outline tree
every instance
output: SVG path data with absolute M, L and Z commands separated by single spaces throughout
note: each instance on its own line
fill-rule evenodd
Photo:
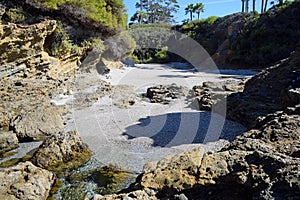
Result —
M 245 0 L 241 0 L 242 2 L 242 12 L 245 12 Z
M 177 12 L 179 8 L 179 5 L 176 0 L 141 0 L 137 3 L 136 4 L 136 8 L 141 10 L 136 12 L 132 18 L 131 18 L 133 22 L 139 20 L 137 21 L 141 22 L 145 21 L 145 23 L 173 23 L 174 21 L 174 17 L 173 13 Z M 142 20 L 139 18 L 143 18 Z
M 147 13 L 145 11 L 141 10 L 139 10 L 138 12 L 137 10 L 137 15 L 139 23 L 140 24 L 144 23 L 143 22 L 143 19 L 147 17 Z
M 245 0 L 246 2 L 246 13 L 250 12 L 249 11 L 249 1 L 251 0 Z
M 185 8 L 186 14 L 190 14 L 190 20 L 193 21 L 194 6 L 194 4 L 190 4 Z
M 266 12 L 268 3 L 268 0 L 265 0 L 264 11 L 265 12 Z
M 256 0 L 253 0 L 253 12 L 257 11 L 256 10 Z
M 197 15 L 198 17 L 198 21 L 200 18 L 200 13 L 203 12 L 204 12 L 204 5 L 201 3 L 196 3 L 194 6 L 194 11 Z
M 261 3 L 261 13 L 265 12 L 264 11 L 264 0 L 262 0 Z
M 244 12 L 248 13 L 249 11 L 249 1 L 251 0 L 241 0 L 242 2 L 242 12 Z

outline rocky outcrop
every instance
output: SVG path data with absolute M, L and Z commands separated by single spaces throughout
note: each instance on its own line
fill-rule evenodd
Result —
M 151 87 L 147 89 L 146 97 L 148 97 L 149 98 L 151 103 L 161 103 L 166 104 L 170 103 L 172 99 L 176 99 L 186 95 L 188 90 L 187 88 L 182 86 L 178 86 L 174 83 L 170 85 L 159 85 Z
M 53 171 L 58 172 L 58 174 L 62 172 L 67 172 L 73 169 L 75 169 L 87 162 L 90 159 L 91 153 L 90 151 L 80 138 L 77 132 L 73 131 L 65 133 L 63 132 L 55 135 L 45 140 L 33 156 L 32 161 L 35 165 Z
M 15 134 L 11 132 L 0 132 L 0 158 L 2 154 L 13 149 L 17 148 L 19 146 L 18 142 L 18 138 L 17 138 L 16 134 Z
M 19 25 L 11 23 L 5 24 L 0 24 L 0 35 L 1 39 L 0 46 L 0 56 L 1 72 L 0 76 L 4 77 L 12 75 L 22 71 L 21 75 L 27 77 L 33 77 L 35 78 L 43 76 L 49 79 L 57 80 L 62 79 L 66 74 L 71 73 L 77 68 L 78 56 L 74 55 L 65 55 L 65 60 L 60 60 L 56 58 L 49 56 L 48 53 L 44 52 L 44 47 L 47 36 L 53 33 L 56 28 L 56 21 L 52 20 L 47 20 L 41 23 L 30 25 Z
M 278 64 L 259 73 L 248 81 L 246 82 L 244 91 L 239 93 L 234 94 L 228 97 L 227 118 L 237 121 L 249 128 L 253 128 L 266 116 L 279 110 L 283 110 L 288 106 L 294 106 L 300 103 L 298 91 L 299 89 L 299 76 L 296 72 L 300 70 L 299 60 L 300 56 L 300 50 L 299 48 L 293 53 L 292 53 L 290 58 L 282 61 Z
M 141 190 L 151 198 L 166 199 L 176 199 L 180 197 L 184 199 L 230 199 L 234 200 L 243 199 L 298 199 L 300 192 L 299 172 L 300 168 L 300 103 L 297 99 L 299 84 L 299 48 L 290 58 L 275 66 L 265 70 L 247 81 L 244 91 L 229 96 L 229 116 L 253 128 L 237 138 L 218 152 L 209 152 L 203 155 L 203 150 L 199 149 L 183 153 L 173 157 L 164 159 L 156 163 L 151 163 L 145 166 L 144 172 L 139 176 L 134 184 L 128 189 L 128 193 L 108 196 L 111 200 L 128 196 L 134 199 L 140 198 L 132 193 Z M 219 89 L 214 85 L 207 85 L 211 88 Z M 105 196 L 100 198 L 105 199 Z
M 175 199 L 175 195 L 183 194 L 189 199 L 290 199 L 294 199 L 299 196 L 300 186 L 299 178 L 300 162 L 299 156 L 300 144 L 300 126 L 299 115 L 293 111 L 287 112 L 278 112 L 267 117 L 263 123 L 264 125 L 259 129 L 252 130 L 239 137 L 219 152 L 203 154 L 203 150 L 200 148 L 189 152 L 185 152 L 173 157 L 166 158 L 158 162 L 145 165 L 144 172 L 137 179 L 136 183 L 131 186 L 131 193 L 107 196 L 114 200 L 130 194 L 133 199 L 139 199 L 138 195 L 132 195 L 133 191 L 137 191 L 141 190 L 151 198 L 156 198 L 160 199 L 167 198 Z
M 205 82 L 201 85 L 203 86 L 195 86 L 190 90 L 188 98 L 191 103 L 192 106 L 200 110 L 208 111 L 212 111 L 212 106 L 214 106 L 217 104 L 222 105 L 222 102 L 226 100 L 227 96 L 228 96 L 233 93 L 240 92 L 243 90 L 244 86 L 244 82 L 242 81 L 226 81 L 221 83 Z M 214 109 L 215 112 L 219 109 Z
M 12 130 L 16 133 L 17 137 L 22 141 L 32 141 L 42 140 L 52 135 L 58 134 L 58 133 L 63 131 L 64 127 L 63 125 L 64 121 L 62 117 L 61 112 L 57 107 L 53 106 L 49 106 L 47 107 L 37 107 L 36 109 L 23 113 L 19 114 L 18 116 L 13 119 L 10 125 Z
M 177 156 L 165 158 L 158 162 L 149 163 L 144 166 L 144 172 L 142 176 L 138 178 L 138 187 L 142 188 L 146 188 L 157 191 L 162 188 L 166 188 L 166 193 L 170 192 L 167 190 L 174 190 L 178 191 L 190 188 L 198 182 L 196 177 L 198 173 L 198 168 L 201 164 L 203 157 L 204 152 L 202 148 L 188 152 L 185 152 L 177 155 Z
M 1 61 L 1 66 L 4 63 L 16 62 L 16 64 L 20 64 L 25 62 L 32 57 L 38 54 L 43 50 L 43 46 L 45 42 L 46 37 L 54 31 L 56 27 L 56 21 L 49 20 L 42 23 L 31 25 L 19 25 L 11 23 L 7 24 L 1 24 L 0 27 L 1 45 L 0 43 Z
M 46 200 L 49 194 L 51 187 L 55 180 L 55 175 L 49 171 L 39 168 L 35 166 L 29 162 L 20 163 L 16 166 L 2 170 L 0 172 L 0 178 L 1 182 L 0 189 L 0 199 L 19 200 L 23 199 L 42 200 Z
M 151 195 L 151 191 L 150 190 L 149 195 L 146 191 L 142 190 L 138 190 L 128 193 L 124 194 L 120 194 L 104 195 L 106 196 L 100 195 L 96 195 L 94 196 L 94 200 L 111 200 L 120 199 L 137 200 L 157 200 L 158 198 L 153 195 Z

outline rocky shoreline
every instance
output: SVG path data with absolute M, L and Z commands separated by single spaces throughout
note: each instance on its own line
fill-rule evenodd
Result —
M 44 199 L 55 198 L 55 193 L 60 192 L 60 198 L 65 199 L 75 197 L 85 199 L 208 199 L 297 199 L 300 195 L 300 119 L 300 88 L 299 84 L 300 56 L 300 48 L 293 52 L 289 58 L 270 68 L 263 71 L 244 83 L 218 84 L 207 82 L 193 88 L 188 99 L 200 110 L 212 110 L 212 105 L 217 109 L 227 98 L 227 110 L 226 117 L 239 122 L 247 127 L 248 131 L 217 152 L 205 152 L 202 147 L 144 165 L 144 170 L 128 188 L 124 189 L 125 185 L 136 175 L 120 166 L 103 166 L 95 161 L 91 167 L 84 164 L 91 163 L 92 152 L 75 131 L 67 130 L 65 116 L 70 112 L 68 106 L 56 106 L 50 101 L 59 94 L 69 94 L 74 92 L 78 95 L 73 106 L 77 109 L 86 108 L 113 90 L 118 94 L 114 97 L 119 101 L 123 90 L 130 92 L 133 88 L 127 87 L 115 88 L 106 82 L 95 79 L 96 92 L 80 96 L 80 90 L 88 88 L 91 84 L 72 92 L 69 87 L 75 88 L 72 81 L 77 71 L 81 56 L 71 53 L 60 59 L 51 56 L 44 51 L 46 39 L 57 28 L 57 22 L 53 20 L 46 20 L 40 23 L 29 25 L 20 25 L 12 23 L 0 23 L 1 44 L 0 42 L 1 59 L 0 82 L 1 87 L 0 96 L 1 100 L 0 111 L 0 181 L 0 199 Z M 146 95 L 154 102 L 167 103 L 186 94 L 183 87 L 171 85 L 151 87 Z M 9 159 L 21 142 L 35 142 L 42 141 L 41 145 L 22 157 Z M 137 102 L 130 94 L 125 101 L 116 102 L 117 106 L 129 107 Z M 87 188 L 92 188 L 103 195 L 88 194 Z M 102 66 L 103 62 L 97 58 L 84 65 L 88 65 L 93 62 Z M 0 7 L 0 19 L 6 10 Z
M 300 69 L 300 52 L 298 48 L 289 59 L 281 64 L 265 70 L 246 82 L 246 88 L 241 92 L 229 97 L 228 108 L 243 108 L 245 112 L 237 112 L 233 115 L 232 109 L 228 110 L 232 116 L 245 113 L 253 113 L 259 122 L 252 129 L 240 136 L 220 151 L 204 154 L 201 148 L 164 159 L 158 162 L 150 163 L 145 166 L 143 172 L 125 193 L 102 196 L 98 195 L 96 199 L 190 199 L 298 199 L 300 195 L 300 173 L 299 143 L 300 139 L 299 97 L 299 76 L 292 76 L 293 72 Z M 266 105 L 271 103 L 279 105 L 279 101 L 274 100 L 270 102 L 263 98 L 266 94 L 266 90 L 273 92 L 273 96 L 283 100 L 280 108 L 276 111 L 277 106 L 273 107 L 273 111 L 266 110 L 270 114 L 265 114 Z M 233 101 L 235 96 L 238 101 L 243 97 L 250 98 L 254 96 L 258 105 L 254 105 L 249 102 L 250 107 L 245 107 L 243 102 L 239 103 Z M 253 118 L 239 116 L 238 120 L 244 120 L 253 127 Z M 288 95 L 290 100 L 286 101 L 286 95 L 291 89 L 293 94 Z M 270 91 L 273 82 L 277 82 L 277 87 Z M 260 87 L 255 86 L 254 82 L 259 83 Z M 252 87 L 253 93 L 248 92 Z M 258 99 L 264 99 L 261 103 Z

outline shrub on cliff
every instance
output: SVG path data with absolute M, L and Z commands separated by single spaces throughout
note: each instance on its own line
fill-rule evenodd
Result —
M 127 20 L 127 16 L 125 13 L 125 7 L 122 1 L 123 0 L 33 0 L 36 2 L 40 3 L 48 8 L 57 9 L 61 6 L 64 5 L 71 5 L 83 10 L 86 15 L 91 19 L 101 23 L 103 23 L 109 26 L 110 27 L 117 27 L 115 28 L 125 27 Z

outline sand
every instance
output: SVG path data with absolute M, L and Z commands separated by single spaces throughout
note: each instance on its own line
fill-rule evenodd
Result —
M 76 129 L 84 141 L 91 149 L 94 153 L 94 157 L 104 164 L 117 164 L 130 169 L 138 173 L 142 171 L 145 163 L 159 160 L 164 157 L 177 154 L 183 151 L 192 149 L 201 146 L 207 151 L 216 151 L 220 149 L 235 137 L 243 133 L 245 129 L 242 125 L 228 120 L 217 114 L 212 114 L 209 112 L 201 112 L 191 107 L 187 101 L 183 98 L 172 101 L 169 105 L 150 103 L 147 98 L 143 97 L 148 87 L 158 84 L 170 84 L 174 83 L 191 88 L 195 85 L 199 85 L 206 81 L 213 81 L 218 82 L 226 78 L 230 79 L 239 78 L 248 78 L 256 72 L 251 71 L 235 70 L 221 70 L 222 75 L 217 71 L 199 71 L 192 69 L 186 64 L 174 63 L 167 65 L 153 64 L 145 65 L 147 64 L 133 66 L 122 69 L 112 69 L 110 73 L 104 76 L 95 73 L 91 74 L 87 74 L 91 80 L 96 78 L 107 81 L 118 88 L 115 95 L 108 95 L 102 98 L 92 106 L 84 109 L 79 110 L 73 109 L 71 114 L 67 117 L 71 119 L 66 126 L 66 130 Z M 128 98 L 134 99 L 135 104 L 127 108 L 120 108 L 119 102 L 128 100 Z M 64 96 L 63 98 L 55 100 L 54 103 L 59 104 L 72 101 L 72 96 Z M 75 85 L 81 84 L 82 78 Z

